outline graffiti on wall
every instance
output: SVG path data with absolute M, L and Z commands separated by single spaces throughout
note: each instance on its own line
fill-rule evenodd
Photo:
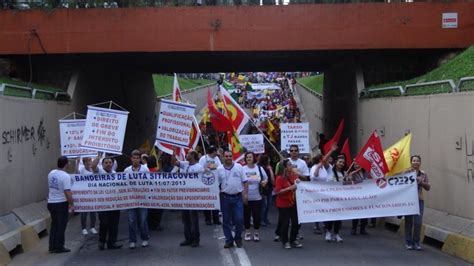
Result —
M 47 132 L 44 126 L 44 120 L 45 119 L 41 118 L 37 125 L 22 125 L 16 128 L 12 128 L 2 131 L 0 140 L 2 145 L 9 145 L 10 147 L 7 151 L 7 157 L 9 162 L 13 161 L 12 160 L 13 154 L 11 147 L 13 145 L 31 144 L 32 148 L 31 150 L 33 155 L 36 155 L 37 150 L 40 148 L 44 148 L 49 149 L 50 145 L 49 139 L 47 135 Z
M 468 142 L 467 133 L 465 136 L 465 141 L 466 159 L 467 177 L 467 181 L 469 182 L 473 181 L 474 175 L 474 140 L 472 139 L 471 138 Z

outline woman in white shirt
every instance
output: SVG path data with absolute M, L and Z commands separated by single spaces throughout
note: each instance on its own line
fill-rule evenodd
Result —
M 257 242 L 260 240 L 259 235 L 259 230 L 261 222 L 261 213 L 262 197 L 260 188 L 266 186 L 268 178 L 263 168 L 256 165 L 257 159 L 253 152 L 247 152 L 244 157 L 247 165 L 243 167 L 244 174 L 245 174 L 248 180 L 248 203 L 244 205 L 244 221 L 245 231 L 244 240 L 249 241 L 252 239 L 250 231 L 250 216 L 252 216 L 253 224 L 254 229 L 253 240 Z
M 339 182 L 342 184 L 345 174 L 344 167 L 345 169 L 345 159 L 344 155 L 339 155 L 334 166 L 330 172 L 329 171 L 327 182 Z M 342 223 L 339 219 L 339 221 L 331 221 L 325 222 L 326 232 L 325 240 L 329 242 L 331 241 L 335 241 L 339 243 L 344 241 L 343 240 L 339 233 Z M 334 229 L 333 234 L 330 233 Z

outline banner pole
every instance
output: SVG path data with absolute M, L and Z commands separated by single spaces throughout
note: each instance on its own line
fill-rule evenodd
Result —
M 277 153 L 280 157 L 281 159 L 285 159 L 283 157 L 278 150 L 273 144 L 266 136 L 261 129 L 257 127 L 255 123 L 253 122 L 252 118 L 249 118 L 250 123 L 255 127 L 257 128 L 257 129 L 263 136 L 268 142 L 271 146 Z

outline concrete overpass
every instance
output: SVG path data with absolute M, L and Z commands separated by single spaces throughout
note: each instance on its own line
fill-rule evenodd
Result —
M 356 121 L 356 95 L 364 86 L 384 82 L 411 78 L 427 71 L 435 66 L 440 58 L 450 51 L 467 47 L 474 43 L 474 3 L 365 3 L 361 4 L 328 4 L 273 6 L 195 7 L 99 9 L 58 9 L 46 12 L 41 10 L 21 11 L 0 11 L 0 53 L 14 62 L 19 77 L 28 80 L 31 75 L 34 81 L 53 84 L 65 88 L 69 84 L 74 73 L 80 73 L 78 91 L 88 99 L 100 96 L 126 104 L 113 88 L 124 87 L 121 92 L 135 88 L 145 95 L 143 86 L 152 87 L 150 73 L 165 72 L 278 71 L 325 71 L 325 116 L 329 119 L 338 120 L 342 117 Z M 458 28 L 442 28 L 442 13 L 458 13 Z M 347 135 L 355 136 L 356 132 L 348 129 Z

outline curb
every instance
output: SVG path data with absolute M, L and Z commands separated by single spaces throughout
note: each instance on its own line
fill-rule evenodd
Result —
M 441 242 L 443 243 L 441 250 L 445 253 L 465 260 L 470 263 L 474 263 L 474 238 L 445 230 L 441 228 L 431 225 L 423 223 L 421 230 L 421 241 L 423 241 L 426 236 Z M 385 223 L 393 225 L 398 226 L 397 234 L 404 238 L 404 219 L 399 219 L 392 217 L 385 217 Z

